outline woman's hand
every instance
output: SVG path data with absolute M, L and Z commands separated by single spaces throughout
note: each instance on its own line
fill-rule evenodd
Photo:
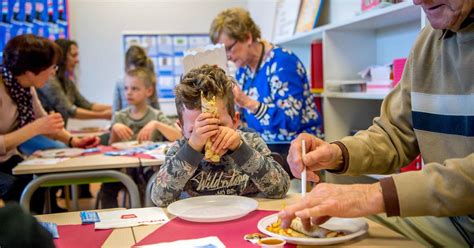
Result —
M 80 138 L 74 137 L 71 141 L 71 145 L 72 147 L 83 148 L 88 148 L 97 147 L 95 146 L 99 145 L 100 139 L 96 136 L 89 136 L 91 137 L 86 137 Z
M 234 100 L 236 104 L 240 107 L 244 107 L 245 105 L 245 104 L 249 98 L 241 89 L 238 85 L 234 85 L 232 90 L 234 95 Z
M 385 212 L 385 208 L 380 183 L 370 184 L 361 184 L 343 185 L 320 183 L 309 193 L 295 204 L 289 206 L 279 213 L 279 216 L 282 220 L 282 228 L 287 228 L 295 217 L 300 217 L 307 231 L 312 223 L 318 225 L 323 223 L 331 217 L 341 217 L 345 218 L 362 217 L 381 213 Z
M 144 141 L 148 141 L 151 140 L 152 136 L 152 133 L 157 129 L 156 126 L 157 121 L 150 121 L 140 130 L 137 136 L 137 140 L 140 142 Z
M 234 95 L 234 102 L 240 107 L 248 109 L 250 112 L 255 113 L 257 110 L 260 103 L 258 101 L 254 100 L 245 94 L 238 85 L 234 85 L 232 90 Z
M 112 117 L 112 109 L 107 109 L 100 111 L 102 119 L 110 120 Z
M 133 131 L 128 127 L 120 123 L 117 123 L 113 125 L 112 130 L 113 134 L 117 136 L 121 141 L 127 141 L 131 139 L 133 135 Z
M 57 133 L 62 131 L 64 127 L 64 122 L 60 113 L 54 113 L 49 115 L 48 115 L 35 120 L 31 123 L 33 127 L 34 131 L 36 131 L 38 135 L 39 134 L 57 134 Z
M 295 177 L 300 178 L 305 165 L 307 168 L 307 178 L 309 181 L 318 182 L 320 178 L 313 172 L 325 169 L 339 169 L 343 162 L 342 153 L 338 145 L 330 144 L 310 134 L 302 133 L 296 139 L 292 141 L 287 159 L 292 173 Z M 306 151 L 306 155 L 302 157 L 302 141 L 305 140 Z

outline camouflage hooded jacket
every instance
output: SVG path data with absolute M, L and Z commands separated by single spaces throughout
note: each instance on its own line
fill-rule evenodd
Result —
M 165 162 L 161 167 L 152 190 L 152 200 L 157 206 L 164 207 L 179 199 L 180 195 L 184 193 L 190 196 L 209 195 L 246 195 L 260 193 L 269 198 L 281 198 L 285 196 L 289 188 L 290 178 L 278 162 L 273 159 L 271 152 L 262 138 L 256 133 L 239 132 L 243 143 L 239 148 L 222 156 L 220 163 L 211 163 L 204 160 L 204 154 L 196 151 L 190 146 L 185 138 L 178 140 L 167 152 Z

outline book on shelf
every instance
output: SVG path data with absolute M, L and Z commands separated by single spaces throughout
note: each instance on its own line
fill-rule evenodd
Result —
M 296 33 L 300 33 L 309 31 L 316 27 L 322 8 L 324 0 L 302 0 L 298 18 L 298 20 L 296 28 Z
M 407 58 L 401 58 L 397 59 L 394 59 L 393 62 L 393 87 L 395 87 L 398 83 L 400 80 L 402 76 L 405 65 Z
M 311 87 L 313 92 L 318 93 L 322 93 L 324 88 L 323 83 L 323 45 L 321 40 L 317 40 L 319 41 L 314 41 L 311 45 L 311 60 L 310 64 L 311 68 L 310 72 L 311 80 Z
M 301 0 L 278 0 L 276 6 L 276 10 L 274 26 L 273 35 L 273 40 L 279 40 L 283 39 L 288 38 L 294 35 L 295 30 L 299 12 L 300 8 Z
M 362 12 L 363 12 L 374 9 L 381 8 L 397 3 L 402 2 L 402 0 L 361 0 L 361 8 Z

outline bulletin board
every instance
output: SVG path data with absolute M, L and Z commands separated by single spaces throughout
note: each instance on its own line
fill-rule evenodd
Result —
M 0 27 L 0 59 L 1 59 L 4 46 L 13 37 L 24 34 L 33 34 L 53 40 L 60 38 L 67 39 L 69 35 L 68 0 L 2 0 Z
M 126 32 L 122 35 L 123 43 L 123 57 L 130 45 L 138 45 L 146 49 L 149 57 L 153 60 L 157 77 L 157 91 L 160 98 L 174 98 L 174 88 L 180 81 L 181 76 L 183 72 L 183 65 L 182 61 L 184 56 L 184 51 L 193 48 L 205 46 L 211 43 L 208 34 L 169 34 L 130 32 Z

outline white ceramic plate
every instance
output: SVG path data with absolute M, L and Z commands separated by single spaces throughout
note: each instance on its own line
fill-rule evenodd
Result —
M 226 195 L 213 195 L 211 196 L 203 196 L 193 197 L 178 201 L 171 204 L 167 207 L 168 212 L 182 219 L 195 222 L 219 222 L 237 219 L 246 215 L 258 207 L 258 202 L 255 200 L 247 197 Z
M 153 144 L 153 142 L 146 141 L 144 142 L 139 143 L 138 141 L 127 141 L 123 142 L 117 142 L 112 144 L 111 146 L 114 148 L 121 150 L 135 148 L 147 146 Z
M 35 155 L 45 158 L 51 158 L 70 157 L 76 157 L 82 155 L 84 151 L 84 149 L 76 148 L 64 148 L 62 149 L 56 149 L 44 150 L 35 152 Z
M 368 229 L 368 224 L 364 219 L 360 218 L 355 218 L 351 219 L 345 218 L 332 218 L 320 226 L 331 230 L 338 231 L 342 231 L 346 234 L 344 236 L 331 238 L 294 238 L 276 234 L 267 230 L 266 231 L 266 227 L 271 224 L 276 222 L 278 218 L 277 214 L 273 214 L 265 217 L 260 220 L 257 225 L 259 231 L 269 236 L 278 237 L 284 239 L 289 243 L 301 245 L 328 245 L 332 244 L 341 243 L 360 236 L 366 233 Z

